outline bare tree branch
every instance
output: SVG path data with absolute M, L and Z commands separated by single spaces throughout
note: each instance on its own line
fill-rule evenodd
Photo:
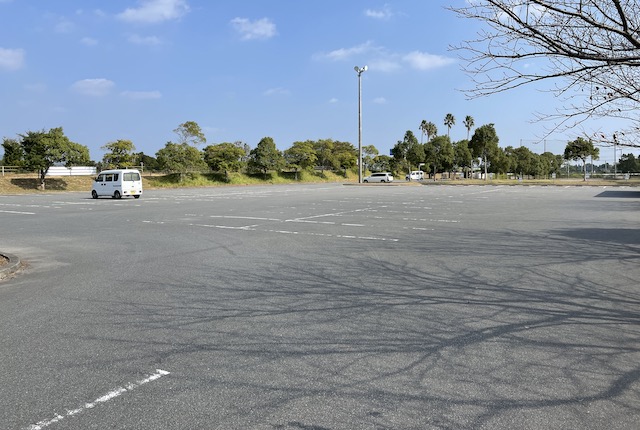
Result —
M 448 8 L 464 18 L 482 21 L 488 26 L 476 38 L 451 48 L 460 52 L 465 64 L 464 69 L 473 79 L 474 87 L 466 91 L 470 99 L 512 90 L 519 87 L 544 81 L 553 81 L 555 85 L 548 89 L 563 101 L 563 107 L 554 113 L 539 114 L 539 119 L 553 120 L 556 129 L 570 128 L 590 118 L 610 117 L 627 120 L 632 125 L 624 132 L 629 142 L 614 142 L 620 145 L 638 146 L 632 140 L 640 134 L 640 116 L 638 112 L 640 101 L 640 5 L 638 0 L 468 0 L 466 7 Z

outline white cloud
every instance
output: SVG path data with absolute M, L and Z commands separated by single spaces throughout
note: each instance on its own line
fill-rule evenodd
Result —
M 129 36 L 128 40 L 132 43 L 138 45 L 143 45 L 154 46 L 159 45 L 162 43 L 160 39 L 158 37 L 154 36 L 145 36 L 147 37 L 140 36 L 136 34 L 132 34 L 134 35 Z
M 389 6 L 385 4 L 383 8 L 381 9 L 373 10 L 375 9 L 369 9 L 365 10 L 365 16 L 376 19 L 383 20 L 387 20 L 391 18 L 394 14 Z
M 75 25 L 70 21 L 63 18 L 63 19 L 56 23 L 54 27 L 54 31 L 57 33 L 65 34 L 73 32 Z
M 289 95 L 290 91 L 284 88 L 278 87 L 276 88 L 272 88 L 267 90 L 262 94 L 266 96 L 285 95 Z
M 371 41 L 368 41 L 363 44 L 348 48 L 342 48 L 331 51 L 327 53 L 321 53 L 314 55 L 314 58 L 319 59 L 327 59 L 332 61 L 336 61 L 347 60 L 355 56 L 360 55 L 374 51 L 380 50 L 380 48 L 374 46 Z
M 96 79 L 86 79 L 78 81 L 72 84 L 72 89 L 80 94 L 90 96 L 99 97 L 108 95 L 111 91 L 114 86 L 115 88 L 115 83 L 109 80 L 101 78 Z
M 373 103 L 378 104 L 386 104 L 387 102 L 386 98 L 382 97 L 378 97 L 373 100 Z
M 330 104 L 334 104 L 339 102 L 339 99 L 338 99 L 334 97 L 335 98 L 331 98 L 329 101 Z
M 81 39 L 80 42 L 81 43 L 86 46 L 94 46 L 98 44 L 98 41 L 95 39 L 89 37 L 85 37 Z
M 10 49 L 0 48 L 0 70 L 7 70 L 11 71 L 21 69 L 24 64 L 25 54 L 24 50 L 20 49 Z
M 455 62 L 454 59 L 442 56 L 425 53 L 418 51 L 413 51 L 403 57 L 403 60 L 409 64 L 412 67 L 419 70 L 428 70 L 441 67 L 446 66 Z
M 241 40 L 267 39 L 274 37 L 277 33 L 276 26 L 270 19 L 266 18 L 258 19 L 260 20 L 251 21 L 245 18 L 235 18 L 229 22 L 233 27 L 241 36 Z
M 139 0 L 140 6 L 136 8 L 128 8 L 123 12 L 116 16 L 120 19 L 128 22 L 151 23 L 157 23 L 169 20 L 179 19 L 190 11 L 186 0 Z
M 376 71 L 385 72 L 387 73 L 394 72 L 402 68 L 400 64 L 392 58 L 382 59 L 383 58 L 374 60 L 370 64 L 370 69 Z
M 123 91 L 120 95 L 123 97 L 128 98 L 132 100 L 145 100 L 160 99 L 162 96 L 160 92 L 158 91 Z

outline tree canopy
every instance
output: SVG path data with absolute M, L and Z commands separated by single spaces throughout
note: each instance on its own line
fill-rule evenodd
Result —
M 133 165 L 137 158 L 133 151 L 135 151 L 135 147 L 132 141 L 124 139 L 120 139 L 105 145 L 100 148 L 107 151 L 110 151 L 103 155 L 103 163 L 107 168 L 128 167 Z
M 64 133 L 62 127 L 53 128 L 48 131 L 29 131 L 23 135 L 19 135 L 21 140 L 12 142 L 12 149 L 16 151 L 11 156 L 17 156 L 21 151 L 23 157 L 21 165 L 30 170 L 35 170 L 39 172 L 40 188 L 45 190 L 45 179 L 50 167 L 59 164 L 69 167 L 76 165 L 86 165 L 91 163 L 88 147 L 71 141 Z M 17 141 L 22 150 L 18 151 L 15 145 Z
M 264 137 L 250 153 L 249 157 L 248 166 L 251 170 L 263 172 L 262 173 L 266 176 L 270 170 L 280 170 L 284 165 L 284 159 L 282 153 L 277 148 L 272 137 Z
M 486 124 L 476 129 L 472 138 L 469 144 L 472 154 L 476 158 L 482 158 L 484 166 L 485 180 L 487 180 L 488 164 L 496 157 L 500 155 L 500 149 L 498 145 L 499 139 L 493 124 Z
M 584 174 L 584 179 L 586 182 L 586 161 L 588 157 L 592 157 L 596 159 L 599 157 L 599 148 L 595 147 L 592 141 L 580 137 L 575 140 L 567 143 L 564 153 L 564 158 L 568 160 L 580 160 L 583 162 Z

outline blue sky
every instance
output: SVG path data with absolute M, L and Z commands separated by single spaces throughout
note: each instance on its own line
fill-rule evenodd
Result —
M 468 137 L 462 122 L 467 114 L 473 116 L 476 126 L 494 122 L 502 147 L 524 145 L 541 154 L 545 143 L 534 144 L 545 136 L 545 124 L 532 123 L 535 111 L 553 111 L 556 102 L 552 95 L 531 88 L 469 101 L 460 90 L 471 86 L 471 79 L 461 71 L 459 56 L 448 47 L 474 37 L 481 24 L 462 20 L 444 7 L 462 5 L 464 0 L 335 1 L 265 0 L 0 0 L 0 95 L 0 135 L 10 138 L 27 131 L 62 126 L 70 140 L 88 146 L 93 160 L 102 160 L 104 144 L 120 139 L 132 140 L 137 150 L 153 156 L 168 141 L 177 139 L 172 130 L 185 121 L 196 121 L 206 134 L 207 144 L 242 141 L 253 147 L 265 136 L 272 137 L 280 149 L 289 148 L 294 141 L 330 138 L 357 144 L 357 76 L 353 66 L 369 66 L 362 76 L 363 145 L 374 144 L 383 155 L 411 129 L 420 140 L 419 124 L 423 119 L 436 123 L 440 134 L 446 134 L 444 115 L 452 112 L 457 122 L 450 132 L 453 141 Z M 546 149 L 561 154 L 567 141 L 579 136 L 578 132 L 547 136 Z M 601 149 L 601 162 L 613 160 L 613 149 Z

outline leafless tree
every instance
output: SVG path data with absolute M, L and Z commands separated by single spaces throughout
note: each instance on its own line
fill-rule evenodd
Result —
M 552 81 L 552 85 L 546 87 L 562 100 L 563 107 L 552 112 L 539 114 L 536 118 L 552 120 L 554 130 L 572 128 L 591 118 L 620 118 L 630 125 L 624 130 L 618 130 L 615 137 L 597 133 L 601 141 L 636 147 L 640 146 L 634 142 L 640 133 L 640 4 L 638 0 L 467 0 L 465 7 L 449 8 L 461 17 L 481 21 L 487 25 L 476 38 L 453 48 L 462 52 L 465 71 L 474 78 L 474 88 L 468 90 L 468 95 L 473 98 L 511 90 L 529 84 Z

